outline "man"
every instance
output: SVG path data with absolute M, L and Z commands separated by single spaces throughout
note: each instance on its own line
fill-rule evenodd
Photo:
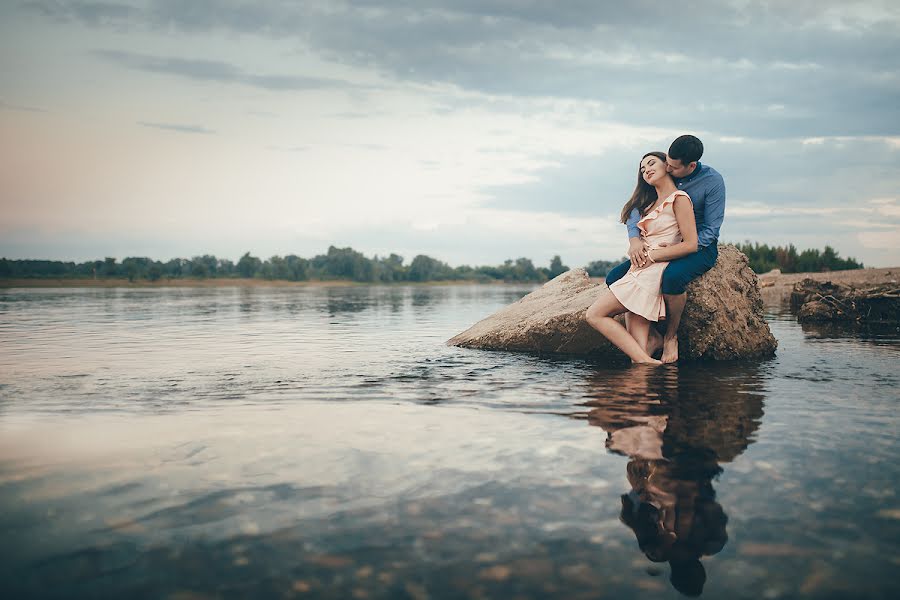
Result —
M 724 217 L 726 189 L 722 175 L 707 165 L 702 165 L 699 161 L 703 153 L 703 143 L 693 135 L 682 135 L 672 143 L 667 153 L 667 171 L 672 175 L 679 190 L 687 192 L 692 200 L 698 235 L 698 249 L 695 253 L 670 261 L 663 274 L 661 289 L 666 302 L 667 324 L 663 339 L 652 326 L 647 352 L 652 355 L 661 346 L 663 350 L 661 360 L 665 363 L 675 362 L 678 358 L 677 332 L 686 302 L 686 285 L 713 267 L 718 255 L 718 236 Z M 607 276 L 606 283 L 610 285 L 624 276 L 632 265 L 639 268 L 647 265 L 647 248 L 636 225 L 641 215 L 634 209 L 626 224 L 629 237 L 628 260 L 611 270 Z

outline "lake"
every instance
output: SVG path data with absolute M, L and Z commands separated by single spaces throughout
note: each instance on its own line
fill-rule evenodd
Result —
M 898 417 L 900 334 L 896 328 L 801 327 L 781 306 L 768 307 L 768 320 L 780 346 L 773 360 L 647 368 L 446 347 L 445 340 L 534 288 L 476 285 L 266 288 L 0 289 L 0 595 L 5 598 L 631 598 L 895 598 L 900 592 L 900 525 Z

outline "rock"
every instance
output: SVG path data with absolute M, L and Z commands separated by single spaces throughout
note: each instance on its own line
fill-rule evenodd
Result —
M 585 312 L 600 294 L 609 293 L 606 285 L 592 282 L 584 269 L 574 269 L 560 275 L 535 291 L 477 323 L 448 341 L 450 345 L 469 348 L 529 352 L 597 356 L 605 358 L 626 358 L 623 354 L 585 321 Z M 749 267 L 748 258 L 731 244 L 719 246 L 719 257 L 715 267 L 688 286 L 688 300 L 679 331 L 679 358 L 693 360 L 701 359 L 724 360 L 771 356 L 778 345 L 763 317 L 763 305 L 756 276 Z
M 854 286 L 826 281 L 822 282 L 807 278 L 795 284 L 790 298 L 791 309 L 801 323 L 828 322 L 835 321 L 900 323 L 900 288 L 894 283 L 887 284 Z

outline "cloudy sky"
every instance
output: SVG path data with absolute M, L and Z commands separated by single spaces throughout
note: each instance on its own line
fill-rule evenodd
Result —
M 616 217 L 635 184 L 637 162 L 646 150 L 663 149 L 682 132 L 698 135 L 707 146 L 703 160 L 724 174 L 729 194 L 721 241 L 752 241 L 822 248 L 826 243 L 870 266 L 900 266 L 900 1 L 700 1 L 500 0 L 221 0 L 1 1 L 0 16 L 0 256 L 88 260 L 105 256 L 185 257 L 206 253 L 236 259 L 244 252 L 312 256 L 333 245 L 354 247 L 368 255 L 396 252 L 408 259 L 421 252 L 454 264 L 494 264 L 523 255 L 544 266 L 555 253 L 572 266 L 623 255 L 627 233 Z

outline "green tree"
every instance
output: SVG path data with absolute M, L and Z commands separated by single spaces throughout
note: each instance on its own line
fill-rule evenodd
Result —
M 569 267 L 563 264 L 560 255 L 556 255 L 551 259 L 549 271 L 547 273 L 547 278 L 552 279 L 565 272 L 569 270 Z
M 262 264 L 259 258 L 251 256 L 249 252 L 246 252 L 239 260 L 236 266 L 236 269 L 240 277 L 245 278 L 253 278 L 261 268 Z

